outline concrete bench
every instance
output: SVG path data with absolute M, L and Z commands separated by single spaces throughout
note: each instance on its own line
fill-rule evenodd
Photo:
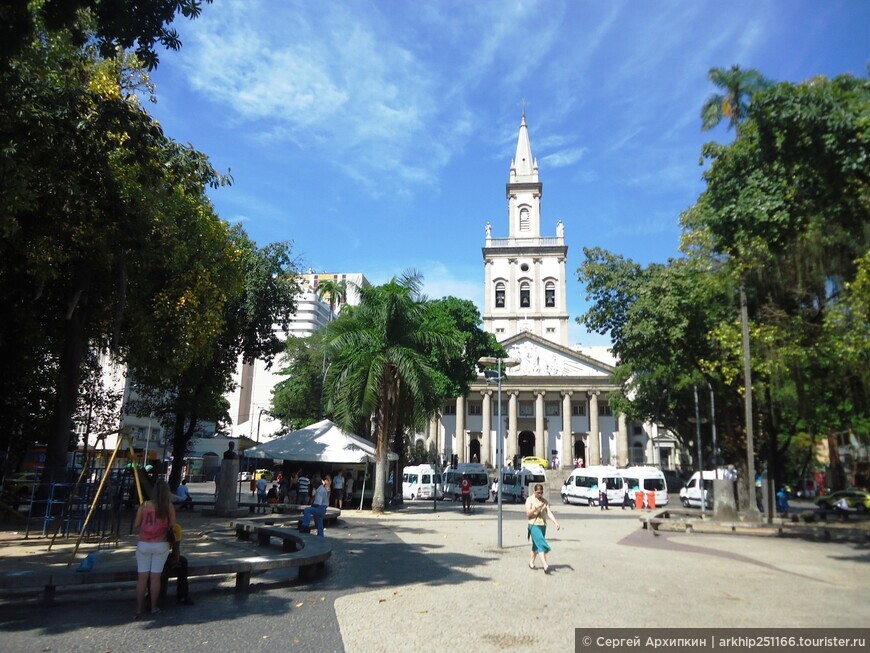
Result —
M 280 568 L 298 568 L 300 580 L 308 579 L 319 569 L 323 567 L 332 554 L 332 544 L 324 538 L 293 534 L 295 548 L 277 556 L 260 556 L 228 557 L 216 560 L 211 557 L 200 559 L 188 556 L 188 577 L 219 575 L 235 575 L 235 590 L 239 592 L 248 591 L 252 574 Z M 54 600 L 57 587 L 96 585 L 136 582 L 138 575 L 135 567 L 111 568 L 100 569 L 99 565 L 89 572 L 80 572 L 65 567 L 7 573 L 0 575 L 0 590 L 42 589 L 44 603 L 51 604 Z

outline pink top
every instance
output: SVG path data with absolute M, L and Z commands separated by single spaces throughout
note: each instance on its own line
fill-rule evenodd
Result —
M 142 515 L 139 539 L 146 542 L 166 541 L 167 533 L 169 526 L 169 518 L 158 519 L 155 507 L 149 502 L 142 505 Z

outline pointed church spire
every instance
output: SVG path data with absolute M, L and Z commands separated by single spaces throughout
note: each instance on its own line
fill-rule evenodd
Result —
M 536 160 L 533 158 L 532 153 L 526 120 L 525 111 L 523 113 L 519 133 L 515 157 L 511 166 L 511 182 L 538 182 L 537 178 L 538 168 Z

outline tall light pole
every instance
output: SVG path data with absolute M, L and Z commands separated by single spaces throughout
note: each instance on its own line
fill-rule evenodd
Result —
M 260 424 L 263 413 L 268 413 L 270 412 L 266 409 L 261 408 L 259 411 L 257 425 L 256 441 L 259 445 L 260 431 Z
M 485 375 L 488 383 L 496 381 L 498 389 L 497 395 L 498 409 L 497 421 L 496 462 L 498 486 L 497 499 L 498 510 L 497 531 L 497 541 L 499 549 L 503 547 L 502 530 L 503 511 L 502 492 L 502 474 L 504 447 L 502 431 L 503 427 L 501 391 L 502 387 L 502 367 L 508 368 L 518 366 L 520 362 L 509 358 L 481 357 L 478 362 L 485 366 L 497 366 L 497 376 L 493 378 Z

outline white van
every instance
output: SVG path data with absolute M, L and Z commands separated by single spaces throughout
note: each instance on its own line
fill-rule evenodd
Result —
M 562 502 L 566 504 L 575 503 L 593 505 L 598 502 L 600 488 L 606 487 L 608 500 L 611 505 L 621 505 L 624 494 L 622 477 L 617 469 L 611 466 L 590 466 L 590 467 L 574 469 L 564 483 L 561 489 Z
M 634 503 L 634 491 L 655 492 L 655 503 L 656 507 L 666 506 L 669 500 L 666 480 L 663 472 L 659 468 L 644 466 L 633 466 L 619 471 Z
M 434 497 L 443 498 L 441 482 L 441 474 L 439 469 L 431 465 L 426 464 L 417 466 L 409 466 L 404 468 L 402 477 L 403 499 L 410 500 L 419 499 L 430 500 Z
M 479 502 L 486 502 L 489 492 L 489 482 L 486 469 L 482 463 L 459 463 L 456 468 L 447 467 L 442 476 L 444 499 L 461 500 L 461 480 L 463 475 L 467 475 L 471 483 L 472 500 Z
M 549 490 L 544 469 L 538 465 L 525 465 L 519 472 L 509 467 L 504 467 L 501 474 L 502 484 L 502 501 L 512 501 L 516 503 L 524 502 L 533 492 L 534 485 L 541 483 L 544 488 L 544 497 L 548 496 Z M 494 483 L 493 501 L 497 501 L 497 494 L 498 484 Z
M 407 466 L 403 468 L 402 479 L 403 499 L 408 500 L 415 500 L 419 494 L 419 466 Z
M 701 503 L 702 491 L 705 501 L 706 508 L 712 508 L 713 504 L 713 480 L 717 479 L 722 480 L 736 480 L 732 471 L 720 469 L 700 472 L 695 472 L 690 478 L 683 489 L 680 490 L 680 496 L 681 502 L 684 507 L 700 507 Z M 703 477 L 703 488 L 700 487 L 699 482 Z

